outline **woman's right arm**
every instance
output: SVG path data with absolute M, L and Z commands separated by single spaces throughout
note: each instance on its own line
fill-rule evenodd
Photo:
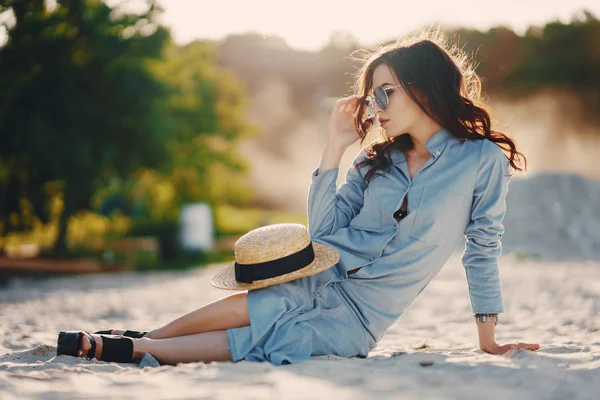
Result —
M 358 212 L 363 204 L 363 193 L 367 186 L 359 169 L 355 167 L 356 163 L 365 158 L 364 149 L 355 157 L 350 168 L 346 171 L 346 180 L 336 191 L 336 183 L 339 172 L 339 164 L 346 149 L 360 137 L 354 125 L 354 116 L 359 100 L 357 96 L 351 96 L 338 101 L 331 112 L 329 128 L 319 167 L 312 174 L 307 206 L 308 216 L 308 230 L 312 239 L 332 234 L 342 227 L 348 226 L 350 221 Z
M 364 194 L 367 185 L 363 180 L 360 170 L 354 165 L 365 158 L 363 150 L 356 156 L 346 173 L 346 180 L 336 190 L 336 183 L 339 172 L 339 163 L 344 151 L 331 149 L 324 145 L 320 167 L 314 170 L 311 176 L 311 185 L 309 190 L 307 207 L 308 215 L 308 229 L 311 239 L 332 234 L 341 228 L 348 226 L 350 222 L 360 210 L 363 204 Z

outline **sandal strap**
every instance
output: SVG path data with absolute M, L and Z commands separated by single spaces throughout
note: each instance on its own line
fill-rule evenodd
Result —
M 149 332 L 145 331 L 140 331 L 130 330 L 126 330 L 123 334 L 122 336 L 137 338 L 140 338 L 144 336 Z
M 80 336 L 79 344 L 79 348 L 81 348 L 81 341 L 83 337 L 83 334 L 87 335 L 90 342 L 91 346 L 90 350 L 87 353 L 87 358 L 90 359 L 95 357 L 96 345 L 96 340 L 89 332 L 85 331 Z
M 83 336 L 87 335 L 91 345 L 90 349 L 85 356 L 89 359 L 95 357 L 96 341 L 90 333 L 86 331 L 61 331 L 58 336 L 57 351 L 57 355 L 69 355 L 77 358 L 81 349 Z
M 77 357 L 81 342 L 79 333 L 74 331 L 61 331 L 58 336 L 57 345 L 57 355 L 68 355 L 72 356 Z
M 102 353 L 100 358 L 102 361 L 126 363 L 133 363 L 133 342 L 131 338 L 125 337 L 112 338 L 112 337 L 101 335 L 103 342 Z
M 121 336 L 123 336 L 135 338 L 140 338 L 144 336 L 149 332 L 147 331 L 126 330 Z M 106 334 L 113 335 L 113 333 L 112 333 L 114 329 L 109 329 L 107 330 L 100 330 L 95 332 L 95 334 Z

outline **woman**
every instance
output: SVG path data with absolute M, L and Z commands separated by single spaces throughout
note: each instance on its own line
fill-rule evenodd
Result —
M 332 268 L 315 275 L 261 289 L 237 293 L 206 305 L 138 338 L 130 338 L 123 350 L 126 359 L 136 360 L 146 351 L 163 363 L 206 361 L 269 361 L 277 365 L 304 361 L 313 355 L 365 356 L 444 265 L 463 236 L 467 237 L 463 260 L 473 313 L 488 315 L 476 322 L 480 349 L 491 354 L 501 354 L 516 348 L 538 350 L 539 344 L 513 343 L 501 345 L 495 342 L 496 315 L 504 311 L 498 264 L 510 169 L 521 170 L 519 163 L 526 161 L 510 137 L 492 130 L 489 115 L 480 102 L 480 81 L 460 51 L 447 45 L 441 33 L 431 32 L 379 47 L 365 59 L 355 84 L 355 95 L 339 100 L 331 113 L 329 128 L 319 167 L 313 171 L 308 200 L 309 229 L 311 240 L 334 247 L 340 252 L 340 261 Z M 361 150 L 346 173 L 346 182 L 336 189 L 340 161 L 346 149 L 358 139 L 362 142 L 377 120 L 384 137 Z M 96 359 L 101 357 L 103 341 L 124 341 L 116 336 L 93 335 Z M 79 353 L 83 357 L 92 346 L 89 336 L 83 336 Z M 119 336 L 124 331 L 111 331 Z

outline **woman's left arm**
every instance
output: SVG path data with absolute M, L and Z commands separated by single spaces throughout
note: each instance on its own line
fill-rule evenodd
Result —
M 509 172 L 509 163 L 502 150 L 491 141 L 484 139 L 482 145 L 479 167 L 475 184 L 471 214 L 471 219 L 465 233 L 467 240 L 462 259 L 465 270 L 473 313 L 504 313 L 504 308 L 498 264 L 498 258 L 501 252 L 501 237 L 504 232 L 503 221 L 506 211 L 506 198 L 510 179 Z M 496 343 L 494 335 L 495 331 L 495 322 L 477 322 L 480 349 L 493 354 L 501 354 L 514 348 L 538 349 L 540 345 L 530 345 L 523 343 L 512 344 L 501 346 Z

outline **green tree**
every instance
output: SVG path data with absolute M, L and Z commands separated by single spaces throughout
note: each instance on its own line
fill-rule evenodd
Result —
M 153 112 L 157 101 L 165 92 L 164 84 L 151 72 L 151 62 L 160 60 L 163 47 L 170 37 L 168 31 L 154 22 L 158 10 L 152 0 L 146 13 L 139 15 L 120 13 L 100 1 L 87 0 L 58 0 L 58 7 L 51 11 L 45 9 L 43 0 L 17 1 L 0 1 L 0 11 L 13 10 L 15 22 L 8 30 L 9 40 L 0 50 L 0 186 L 0 221 L 9 230 L 26 230 L 29 221 L 16 218 L 25 203 L 31 204 L 32 212 L 46 222 L 51 216 L 47 208 L 49 196 L 61 194 L 64 206 L 60 217 L 59 234 L 55 249 L 58 254 L 66 251 L 66 230 L 68 218 L 78 210 L 89 208 L 93 193 L 110 177 L 128 175 L 140 166 L 159 167 L 168 161 L 168 153 L 162 144 L 164 134 Z
M 243 82 L 233 72 L 216 66 L 217 47 L 213 44 L 198 41 L 182 47 L 171 45 L 166 47 L 164 61 L 154 66 L 154 72 L 166 85 L 169 94 L 161 99 L 155 112 L 158 130 L 169 133 L 163 142 L 169 153 L 168 163 L 162 171 L 140 170 L 133 176 L 107 186 L 99 195 L 100 209 L 106 215 L 118 210 L 137 219 L 170 220 L 176 218 L 179 207 L 188 202 L 206 202 L 214 208 L 220 204 L 246 205 L 254 196 L 244 177 L 249 165 L 241 158 L 236 149 L 239 140 L 250 138 L 259 129 L 245 120 L 244 113 L 248 100 Z
M 545 85 L 564 86 L 580 90 L 585 90 L 591 87 L 600 88 L 600 79 L 597 72 L 600 68 L 600 54 L 597 47 L 600 42 L 600 21 L 588 12 L 583 12 L 583 19 L 576 19 L 570 23 L 553 22 L 545 25 L 542 29 L 536 28 L 531 28 L 527 30 L 521 49 L 521 63 L 512 71 L 510 82 L 528 88 Z

